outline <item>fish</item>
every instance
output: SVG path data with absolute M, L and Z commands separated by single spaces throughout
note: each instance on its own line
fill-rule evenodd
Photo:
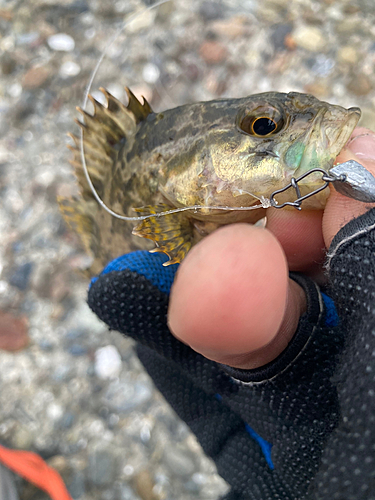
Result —
M 62 215 L 71 229 L 77 233 L 85 250 L 93 258 L 89 273 L 94 276 L 110 261 L 125 253 L 140 249 L 163 252 L 170 258 L 166 265 L 180 263 L 195 244 L 220 226 L 237 222 L 255 223 L 265 216 L 265 202 L 273 192 L 286 186 L 291 180 L 315 168 L 329 170 L 349 138 L 361 115 L 360 109 L 355 107 L 348 109 L 322 101 L 311 95 L 297 92 L 266 92 L 239 98 L 225 98 L 183 105 L 166 111 L 154 112 L 147 100 L 140 101 L 127 87 L 128 104 L 124 104 L 101 87 L 106 100 L 105 106 L 89 95 L 94 109 L 92 114 L 78 107 L 84 121 L 76 120 L 82 130 L 83 151 L 88 173 L 99 198 L 113 211 L 129 218 L 139 216 L 139 220 L 120 220 L 101 208 L 88 183 L 81 160 L 80 137 L 71 134 L 74 143 L 72 160 L 80 194 L 74 197 L 60 197 L 58 201 Z M 303 208 L 309 210 L 323 209 L 329 193 L 324 190 L 304 201 Z M 321 174 L 308 175 L 299 185 L 302 196 L 322 185 Z M 278 196 L 278 203 L 292 201 L 289 189 Z M 190 210 L 174 211 L 188 207 L 196 207 Z

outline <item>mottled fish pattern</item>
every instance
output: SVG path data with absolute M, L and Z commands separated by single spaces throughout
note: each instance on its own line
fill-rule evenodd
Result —
M 236 99 L 223 99 L 186 105 L 155 114 L 146 100 L 142 103 L 126 88 L 129 104 L 125 105 L 101 88 L 108 101 L 105 107 L 90 96 L 94 109 L 93 116 L 81 109 L 84 153 L 90 177 L 99 196 L 110 209 L 126 216 L 157 214 L 175 208 L 194 206 L 248 207 L 259 204 L 259 199 L 268 198 L 272 192 L 285 186 L 291 179 L 317 167 L 329 169 L 348 139 L 360 116 L 359 108 L 347 109 L 321 101 L 308 94 L 269 92 Z M 240 221 L 255 222 L 264 216 L 265 209 L 246 211 L 223 211 L 207 208 L 148 218 L 139 222 L 121 220 L 110 215 L 96 201 L 85 177 L 81 162 L 79 137 L 73 136 L 73 163 L 80 193 L 77 197 L 59 199 L 60 210 L 71 229 L 78 234 L 85 249 L 93 258 L 90 274 L 97 274 L 107 262 L 124 253 L 137 249 L 146 248 L 167 253 L 170 258 L 168 264 L 180 262 L 195 243 L 221 225 Z M 304 203 L 304 209 L 320 209 L 324 207 L 327 193 L 323 191 Z M 301 193 L 305 194 L 316 188 L 321 182 L 318 177 L 308 176 L 301 186 Z M 291 193 L 286 192 L 279 201 L 290 201 Z

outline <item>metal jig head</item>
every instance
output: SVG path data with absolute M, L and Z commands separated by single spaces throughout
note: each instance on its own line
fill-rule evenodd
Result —
M 334 166 L 328 172 L 320 168 L 315 168 L 310 170 L 297 178 L 293 177 L 288 185 L 281 189 L 274 191 L 270 196 L 270 203 L 273 208 L 282 208 L 286 206 L 292 206 L 301 211 L 301 205 L 304 200 L 313 196 L 328 187 L 331 182 L 336 190 L 345 196 L 362 202 L 375 203 L 375 179 L 373 175 L 359 163 L 354 160 L 351 160 Z M 315 172 L 319 172 L 323 175 L 321 178 L 324 184 L 310 193 L 302 196 L 298 184 L 303 179 Z M 295 201 L 280 204 L 275 200 L 275 196 L 280 193 L 284 192 L 290 188 L 294 189 L 297 197 Z

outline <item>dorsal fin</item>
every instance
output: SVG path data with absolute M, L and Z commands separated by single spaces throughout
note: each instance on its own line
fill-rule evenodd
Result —
M 90 95 L 88 96 L 94 107 L 93 115 L 80 108 L 76 108 L 83 115 L 84 121 L 75 120 L 83 131 L 83 144 L 86 164 L 91 179 L 98 194 L 102 198 L 104 194 L 104 186 L 107 173 L 117 155 L 119 148 L 125 140 L 129 140 L 134 135 L 138 123 L 145 119 L 153 111 L 146 100 L 142 105 L 129 89 L 125 88 L 129 101 L 127 107 L 103 88 L 100 88 L 107 100 L 107 107 L 103 105 Z M 82 196 L 86 199 L 94 199 L 86 180 L 82 166 L 79 137 L 69 134 L 74 142 L 74 146 L 68 146 L 75 153 L 71 163 L 73 165 Z

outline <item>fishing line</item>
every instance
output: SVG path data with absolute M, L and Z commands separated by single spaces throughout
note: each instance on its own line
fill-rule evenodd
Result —
M 147 219 L 153 217 L 158 217 L 185 211 L 192 211 L 196 212 L 203 209 L 207 210 L 240 211 L 247 211 L 262 208 L 269 208 L 271 205 L 270 200 L 263 197 L 260 200 L 257 196 L 247 193 L 255 197 L 262 203 L 248 207 L 208 206 L 197 205 L 173 209 L 155 214 L 131 217 L 122 215 L 115 212 L 108 207 L 100 197 L 95 188 L 91 180 L 89 172 L 86 164 L 83 140 L 83 128 L 80 129 L 80 154 L 85 177 L 92 192 L 96 200 L 102 208 L 108 212 L 112 216 L 121 220 L 132 221 L 138 221 Z M 89 95 L 95 78 L 102 63 L 110 48 L 129 24 L 145 13 L 166 3 L 172 0 L 161 0 L 129 17 L 109 40 L 97 62 L 84 93 L 84 97 L 81 109 L 85 110 L 87 105 Z

